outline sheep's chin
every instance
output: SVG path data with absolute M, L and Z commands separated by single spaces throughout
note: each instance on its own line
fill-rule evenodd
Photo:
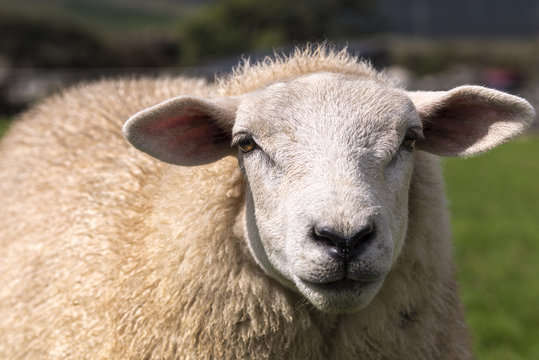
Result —
M 322 285 L 309 283 L 296 278 L 294 282 L 300 293 L 315 307 L 322 312 L 338 314 L 341 313 L 352 313 L 360 311 L 368 305 L 374 298 L 382 286 L 385 278 L 380 278 L 374 281 L 362 282 L 347 280 L 342 284 L 336 284 Z

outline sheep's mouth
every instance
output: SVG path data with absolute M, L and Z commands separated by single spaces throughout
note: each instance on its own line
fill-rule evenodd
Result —
M 309 281 L 302 281 L 305 285 L 313 290 L 317 291 L 328 292 L 338 292 L 345 291 L 356 290 L 368 287 L 377 283 L 382 279 L 378 278 L 357 280 L 354 280 L 347 278 L 339 280 L 325 283 L 316 283 Z
M 382 286 L 384 281 L 385 276 L 373 278 L 363 278 L 359 280 L 347 277 L 332 281 L 319 282 L 315 280 L 303 280 L 296 277 L 295 281 L 298 291 L 319 310 L 329 313 L 349 313 L 359 311 L 367 305 L 376 295 Z

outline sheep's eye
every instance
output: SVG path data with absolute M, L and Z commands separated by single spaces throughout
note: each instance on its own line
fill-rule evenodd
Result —
M 253 138 L 249 137 L 248 137 L 241 139 L 238 143 L 238 145 L 240 149 L 243 153 L 248 153 L 252 151 L 257 147 L 256 143 Z
M 407 134 L 404 139 L 401 146 L 407 151 L 411 152 L 414 150 L 415 146 L 416 138 L 415 136 L 411 134 Z

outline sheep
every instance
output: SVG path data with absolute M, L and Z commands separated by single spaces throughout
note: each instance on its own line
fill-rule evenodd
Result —
M 448 91 L 408 92 L 351 54 L 319 45 L 253 64 L 246 63 L 214 82 L 194 78 L 172 77 L 108 80 L 78 86 L 41 102 L 20 117 L 0 145 L 0 253 L 0 359 L 470 359 L 470 341 L 454 275 L 448 217 L 438 156 L 469 156 L 484 152 L 522 132 L 534 120 L 534 109 L 520 97 L 477 86 L 462 86 Z

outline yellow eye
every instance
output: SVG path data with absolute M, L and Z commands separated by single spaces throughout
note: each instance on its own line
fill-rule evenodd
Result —
M 415 136 L 411 135 L 406 135 L 402 143 L 402 147 L 406 150 L 411 152 L 412 151 L 414 150 L 415 146 L 416 139 Z
M 248 137 L 243 139 L 238 142 L 238 145 L 240 149 L 243 153 L 247 153 L 253 151 L 256 147 L 256 142 L 250 137 Z

